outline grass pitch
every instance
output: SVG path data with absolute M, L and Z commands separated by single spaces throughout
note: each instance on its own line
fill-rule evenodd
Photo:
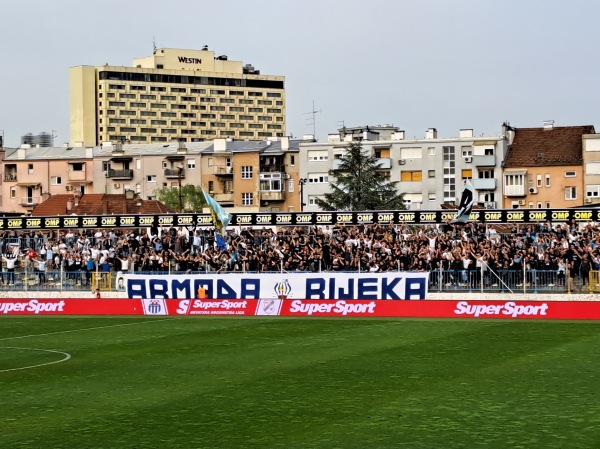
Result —
M 131 317 L 0 317 L 0 448 L 362 448 L 600 448 L 600 322 L 470 320 L 223 318 L 191 317 L 169 318 Z

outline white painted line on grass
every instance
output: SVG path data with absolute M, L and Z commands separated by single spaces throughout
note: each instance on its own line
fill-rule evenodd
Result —
M 179 319 L 180 317 L 152 320 L 138 322 L 117 324 L 113 325 L 102 326 L 87 328 L 66 330 L 47 333 L 25 335 L 21 336 L 10 337 L 0 338 L 0 341 L 12 340 L 19 339 L 35 337 L 54 335 L 61 334 L 83 331 L 103 329 L 117 327 L 130 326 L 134 325 L 152 323 L 162 321 L 172 320 Z
M 35 368 L 53 364 L 55 364 L 67 361 L 72 357 L 69 353 L 58 351 L 52 350 L 31 348 L 13 347 L 0 347 L 0 349 L 8 349 L 25 350 L 45 352 L 60 354 L 64 355 L 65 357 L 59 360 L 40 364 L 16 368 L 0 370 L 0 373 L 12 371 L 22 370 Z

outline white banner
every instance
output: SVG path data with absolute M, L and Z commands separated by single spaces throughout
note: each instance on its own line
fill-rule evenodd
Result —
M 334 273 L 270 273 L 266 274 L 248 273 L 215 273 L 180 275 L 145 275 L 125 274 L 126 288 L 129 298 L 177 298 L 188 299 L 203 296 L 208 299 L 353 299 L 373 300 L 425 299 L 427 295 L 428 279 L 428 272 L 414 272 L 355 273 L 338 272 Z

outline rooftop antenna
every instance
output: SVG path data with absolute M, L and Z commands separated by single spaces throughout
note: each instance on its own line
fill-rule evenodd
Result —
M 312 109 L 311 111 L 304 114 L 305 115 L 310 114 L 313 116 L 307 119 L 307 124 L 310 125 L 312 124 L 313 130 L 313 136 L 316 140 L 316 117 L 315 117 L 317 113 L 321 113 L 322 111 L 321 109 L 317 110 L 315 110 L 315 105 L 313 99 L 312 105 Z
M 153 37 L 153 42 L 152 40 L 153 48 L 153 52 L 155 52 L 157 48 L 156 45 L 156 41 L 154 35 Z

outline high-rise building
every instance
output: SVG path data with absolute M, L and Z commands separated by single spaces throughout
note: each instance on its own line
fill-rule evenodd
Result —
M 145 143 L 177 140 L 190 142 L 223 138 L 250 140 L 285 136 L 285 89 L 283 76 L 263 75 L 251 65 L 229 59 L 226 55 L 217 56 L 205 47 L 201 50 L 156 48 L 151 56 L 134 59 L 133 67 L 111 66 L 79 66 L 70 68 L 70 130 L 71 142 L 86 145 L 99 145 L 103 142 L 118 142 Z

